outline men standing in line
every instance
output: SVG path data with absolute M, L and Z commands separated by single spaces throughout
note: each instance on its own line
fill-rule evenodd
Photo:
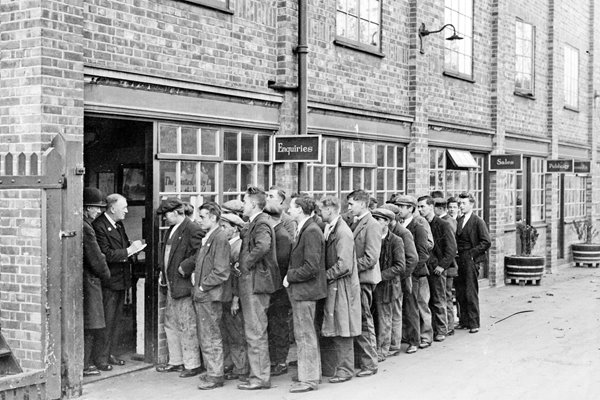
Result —
M 272 294 L 268 311 L 268 327 L 269 349 L 271 368 L 271 376 L 278 376 L 287 373 L 288 369 L 287 364 L 287 360 L 290 344 L 290 318 L 289 318 L 291 306 L 288 294 L 286 288 L 282 287 Z M 282 215 L 283 211 L 281 205 L 267 202 L 264 212 L 268 214 L 274 226 L 276 245 L 277 262 L 279 267 L 280 276 L 285 277 L 287 273 L 292 245 L 292 239 L 283 224 Z M 296 222 L 290 219 L 289 221 L 294 223 L 290 224 L 295 230 Z
M 102 253 L 98 245 L 92 223 L 101 213 L 106 204 L 102 192 L 98 189 L 89 187 L 84 189 L 83 198 L 83 278 L 83 301 L 84 323 L 84 362 L 83 377 L 101 374 L 97 367 L 97 349 L 93 346 L 102 340 L 102 331 L 105 327 L 105 323 L 102 293 L 102 281 L 107 283 L 110 278 L 110 272 L 106 262 L 106 257 Z M 104 370 L 109 370 L 113 367 L 107 364 L 102 366 Z
M 199 324 L 199 338 L 202 354 L 206 367 L 206 374 L 201 376 L 198 388 L 204 390 L 213 389 L 224 385 L 223 347 L 221 329 L 223 286 L 228 279 L 230 272 L 230 244 L 225 232 L 220 228 L 219 223 L 221 214 L 219 206 L 215 202 L 204 203 L 200 208 L 198 219 L 200 226 L 206 233 L 202 241 L 202 245 L 197 254 L 192 282 L 194 289 L 194 306 Z
M 456 253 L 456 244 L 455 237 L 449 223 L 445 222 L 434 213 L 434 200 L 429 196 L 423 196 L 418 199 L 418 208 L 419 212 L 428 222 L 431 228 L 434 240 L 434 247 L 430 252 L 430 256 L 427 262 L 428 270 L 428 281 L 431 295 L 429 305 L 432 315 L 432 323 L 434 334 L 434 340 L 439 342 L 444 341 L 448 332 L 446 302 L 446 270 L 452 266 Z
M 354 374 L 354 337 L 361 335 L 361 293 L 352 231 L 339 215 L 340 207 L 338 197 L 328 196 L 322 199 L 320 208 L 323 221 L 327 223 L 324 236 L 326 242 L 325 251 L 325 264 L 328 287 L 328 293 L 324 308 L 324 314 L 321 334 L 325 337 L 331 337 L 335 351 L 335 375 L 328 380 L 332 383 L 340 383 L 351 379 Z
M 169 363 L 155 367 L 158 372 L 180 372 L 180 377 L 191 377 L 200 373 L 201 364 L 197 331 L 197 325 L 192 298 L 192 286 L 190 278 L 195 266 L 195 257 L 204 235 L 199 225 L 194 223 L 185 215 L 186 207 L 178 198 L 172 197 L 163 201 L 157 212 L 164 220 L 169 227 L 162 245 L 159 261 L 160 275 L 160 283 L 167 286 L 165 318 L 164 324 L 168 347 L 169 357 Z
M 349 210 L 357 219 L 352 225 L 359 277 L 361 289 L 361 335 L 355 339 L 356 351 L 361 370 L 357 373 L 357 377 L 366 377 L 376 374 L 378 370 L 378 359 L 374 323 L 371 309 L 374 289 L 381 280 L 381 275 L 379 263 L 379 259 L 381 248 L 381 227 L 373 218 L 368 208 L 370 200 L 369 194 L 362 190 L 355 190 L 347 196 Z
M 457 299 L 460 311 L 458 329 L 469 329 L 469 333 L 478 333 L 480 326 L 480 320 L 478 290 L 478 284 L 479 264 L 486 261 L 486 252 L 491 244 L 489 233 L 486 224 L 480 217 L 473 213 L 473 207 L 475 203 L 474 197 L 468 193 L 460 193 L 459 198 L 459 207 L 462 214 L 457 221 L 457 229 L 456 238 L 458 250 L 458 275 L 455 281 Z
M 266 204 L 266 196 L 264 191 L 255 187 L 249 187 L 245 193 L 243 213 L 249 220 L 248 227 L 242 231 L 242 246 L 240 254 L 240 265 L 241 275 L 239 279 L 240 298 L 243 311 L 245 332 L 248 349 L 248 357 L 250 368 L 249 381 L 239 384 L 238 388 L 244 390 L 270 389 L 270 365 L 267 327 L 268 323 L 267 312 L 270 300 L 270 295 L 280 288 L 282 282 L 277 264 L 275 242 L 275 234 L 268 216 L 262 212 Z
M 277 205 L 281 207 L 282 211 L 280 219 L 283 227 L 288 233 L 289 237 L 293 239 L 296 232 L 297 224 L 289 215 L 284 212 L 284 203 L 286 199 L 286 195 L 285 191 L 276 186 L 271 186 L 268 192 L 266 192 L 268 206 Z
M 424 225 L 428 223 L 421 217 L 414 215 L 417 204 L 416 200 L 413 196 L 405 195 L 400 195 L 395 198 L 396 204 L 399 208 L 399 215 L 403 220 L 402 225 L 410 231 L 413 236 L 419 259 L 412 275 L 412 293 L 404 293 L 403 316 L 403 337 L 409 344 L 406 352 L 410 354 L 415 353 L 418 347 L 425 348 L 431 345 L 433 333 L 431 326 L 431 314 L 428 305 L 430 295 L 427 278 L 428 272 L 426 263 L 429 257 L 428 242 L 428 228 Z
M 321 374 L 321 362 L 317 335 L 315 327 L 316 305 L 317 301 L 327 296 L 327 286 L 324 262 L 325 253 L 323 233 L 311 217 L 316 209 L 316 205 L 313 198 L 306 196 L 292 197 L 289 210 L 291 218 L 297 222 L 298 228 L 295 241 L 292 247 L 289 268 L 282 284 L 288 289 L 292 309 L 294 332 L 298 354 L 298 381 L 291 386 L 290 393 L 304 392 L 317 389 Z
M 456 256 L 454 256 L 452 264 L 446 271 L 446 282 L 447 322 L 448 330 L 447 335 L 449 336 L 454 335 L 454 327 L 455 323 L 454 312 L 454 301 L 452 292 L 454 285 L 454 279 L 457 275 L 457 271 Z M 435 206 L 434 210 L 437 216 L 449 224 L 451 228 L 456 242 L 456 237 L 457 221 L 447 213 L 447 202 L 442 198 L 434 198 Z
M 105 256 L 111 275 L 110 280 L 102 286 L 103 303 L 106 326 L 98 355 L 98 370 L 110 370 L 109 365 L 124 365 L 125 361 L 116 357 L 113 352 L 118 347 L 120 336 L 120 320 L 122 315 L 126 291 L 131 285 L 131 264 L 129 258 L 143 249 L 145 245 L 139 240 L 130 243 L 122 223 L 128 211 L 126 198 L 119 194 L 114 193 L 106 197 L 107 210 L 92 223 L 96 234 L 98 245 Z
M 374 296 L 377 310 L 378 320 L 377 347 L 379 362 L 384 361 L 390 354 L 390 349 L 392 334 L 393 310 L 395 301 L 402 296 L 402 292 L 400 283 L 401 279 L 405 277 L 405 264 L 404 245 L 402 239 L 398 236 L 394 235 L 389 229 L 389 223 L 396 218 L 392 211 L 382 208 L 378 208 L 372 211 L 372 215 L 381 226 L 382 232 L 382 244 L 379 263 L 380 261 L 382 280 L 376 287 Z

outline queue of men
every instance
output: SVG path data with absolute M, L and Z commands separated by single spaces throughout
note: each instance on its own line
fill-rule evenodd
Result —
M 176 198 L 165 198 L 157 212 L 169 227 L 162 244 L 160 258 L 160 284 L 166 297 L 165 326 L 169 356 L 168 364 L 156 366 L 158 372 L 177 372 L 183 378 L 200 375 L 199 389 L 208 390 L 223 386 L 226 380 L 239 380 L 237 387 L 242 390 L 258 390 L 271 388 L 271 377 L 287 373 L 291 327 L 297 350 L 297 369 L 289 392 L 296 393 L 317 390 L 323 374 L 322 366 L 331 365 L 329 383 L 342 383 L 355 377 L 370 377 L 378 372 L 380 363 L 400 352 L 402 343 L 407 343 L 406 353 L 414 353 L 454 334 L 454 328 L 476 333 L 479 329 L 478 273 L 490 243 L 486 224 L 472 212 L 475 199 L 467 193 L 446 200 L 437 192 L 417 198 L 398 194 L 381 206 L 364 190 L 355 190 L 346 197 L 348 212 L 341 213 L 341 200 L 330 195 L 318 200 L 304 193 L 292 196 L 288 211 L 284 213 L 285 192 L 275 186 L 266 192 L 250 186 L 241 201 L 230 201 L 221 206 L 211 202 L 200 205 L 196 222 L 186 215 L 186 205 Z M 86 326 L 86 352 L 85 371 L 103 370 L 123 362 L 110 353 L 115 334 L 108 334 L 115 318 L 112 304 L 122 300 L 121 286 L 112 284 L 113 278 L 125 273 L 116 266 L 140 249 L 141 243 L 128 244 L 126 234 L 119 226 L 120 216 L 114 209 L 116 195 L 109 195 L 105 214 L 85 212 L 94 227 L 99 249 L 91 249 L 105 257 L 104 266 L 84 268 L 102 280 L 105 323 Z M 98 192 L 95 197 L 84 201 L 87 211 L 104 204 Z M 88 353 L 88 340 L 103 343 L 101 351 Z M 454 325 L 453 285 L 456 291 L 459 323 Z M 111 247 L 106 234 L 122 239 Z M 84 247 L 85 256 L 92 253 Z

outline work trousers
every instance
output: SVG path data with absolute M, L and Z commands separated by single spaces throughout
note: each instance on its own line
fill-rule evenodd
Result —
M 430 292 L 429 308 L 431 312 L 432 322 L 432 326 L 434 335 L 446 335 L 448 330 L 447 316 L 446 287 L 446 279 L 445 272 L 438 276 L 432 273 L 428 277 L 428 281 Z
M 376 285 L 364 283 L 360 283 L 361 293 L 361 335 L 355 338 L 355 345 L 356 355 L 361 369 L 366 370 L 374 370 L 378 368 L 377 346 L 375 332 L 373 317 L 371 311 L 373 291 Z
M 294 335 L 296 343 L 298 355 L 298 381 L 309 384 L 313 388 L 317 388 L 321 375 L 321 363 L 319 345 L 315 325 L 315 319 L 316 301 L 298 301 L 291 299 L 293 317 Z
M 206 369 L 206 376 L 210 379 L 218 381 L 223 379 L 224 372 L 223 353 L 223 344 L 220 327 L 221 326 L 222 308 L 221 302 L 215 301 L 208 301 L 206 302 L 194 302 L 194 304 L 200 336 L 199 338 L 202 355 Z
M 392 336 L 393 313 L 395 302 L 393 301 L 388 303 L 382 302 L 376 302 L 378 324 L 377 335 L 377 352 L 380 358 L 389 356 L 389 354 Z
M 335 376 L 346 378 L 354 375 L 354 337 L 341 337 L 331 337 L 335 350 L 336 361 Z
M 403 294 L 393 301 L 392 306 L 392 328 L 390 348 L 391 351 L 396 351 L 400 350 L 402 337 L 403 323 L 402 317 L 403 311 Z
M 166 300 L 166 305 L 164 326 L 168 347 L 170 365 L 179 365 L 183 364 L 186 369 L 193 369 L 201 366 L 198 334 L 196 316 L 192 298 L 188 296 L 176 299 L 171 298 L 171 293 L 167 293 Z
M 105 322 L 106 327 L 102 332 L 98 341 L 99 351 L 95 354 L 98 354 L 96 362 L 97 365 L 107 364 L 109 355 L 113 354 L 117 348 L 120 340 L 121 322 L 125 297 L 125 290 L 113 290 L 102 287 Z
M 412 346 L 418 346 L 420 342 L 420 323 L 418 302 L 419 284 L 419 278 L 411 277 L 412 283 L 412 290 L 409 294 L 406 290 L 403 294 L 403 305 L 402 340 Z
M 478 267 L 467 250 L 463 252 L 459 251 L 458 256 L 458 275 L 454 281 L 456 292 L 457 301 L 459 305 L 459 323 L 467 328 L 471 329 L 480 327 L 480 317 L 478 293 Z
M 446 306 L 447 324 L 447 328 L 448 332 L 453 331 L 455 322 L 454 317 L 454 301 L 452 292 L 454 281 L 454 277 L 446 276 Z
M 288 299 L 286 289 L 281 289 L 272 295 L 267 315 L 268 317 L 268 329 L 269 349 L 270 361 L 271 365 L 282 364 L 286 364 L 290 345 L 290 329 L 289 318 L 290 304 Z
M 249 378 L 251 383 L 258 383 L 264 385 L 270 384 L 270 365 L 269 348 L 267 328 L 268 324 L 267 311 L 269 306 L 270 298 L 270 294 L 254 294 L 253 289 L 252 274 L 248 273 L 239 277 L 239 286 L 241 306 L 243 311 L 244 329 L 247 345 L 247 351 L 250 370 Z
M 96 356 L 98 351 L 98 345 L 103 338 L 105 328 L 98 329 L 84 329 L 84 369 L 86 369 L 93 364 L 92 360 L 96 360 Z
M 233 373 L 239 375 L 248 375 L 248 362 L 242 310 L 240 309 L 235 316 L 231 314 L 231 302 L 226 302 L 222 304 L 223 310 L 221 325 L 221 329 L 223 340 L 224 362 L 224 366 L 233 366 Z

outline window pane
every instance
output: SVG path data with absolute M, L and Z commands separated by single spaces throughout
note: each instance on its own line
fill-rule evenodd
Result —
M 387 149 L 387 166 L 389 167 L 393 167 L 395 166 L 394 153 L 394 147 L 392 146 L 388 146 Z
M 255 185 L 254 178 L 254 165 L 242 164 L 241 167 L 241 191 L 245 191 L 249 186 L 253 186 Z
M 350 190 L 350 168 L 342 168 L 341 188 L 341 190 L 345 191 Z
M 365 153 L 365 163 L 371 164 L 375 164 L 375 145 L 371 143 L 364 143 Z
M 385 170 L 381 169 L 377 169 L 377 190 L 384 190 L 386 189 L 385 184 Z
M 315 167 L 313 170 L 313 190 L 318 191 L 324 190 L 323 189 L 323 167 Z
M 238 154 L 237 133 L 233 132 L 224 132 L 224 160 L 238 160 Z
M 351 190 L 361 189 L 365 189 L 365 187 L 363 187 L 361 174 L 362 176 L 362 169 L 357 168 L 353 168 L 352 175 L 352 185 Z
M 373 195 L 373 174 L 374 170 L 372 169 L 363 169 L 364 173 L 364 189 L 368 191 Z
M 347 37 L 352 40 L 358 41 L 358 20 L 356 17 L 348 16 L 347 19 L 347 25 L 348 23 L 347 32 Z
M 159 153 L 177 153 L 177 127 L 169 125 L 160 125 L 159 142 Z
M 336 17 L 336 34 L 340 36 L 347 36 L 346 25 L 346 15 L 345 13 L 337 12 Z
M 237 182 L 237 165 L 233 164 L 223 164 L 223 192 L 234 192 L 238 191 Z
M 336 168 L 328 167 L 326 170 L 326 190 L 330 191 L 335 190 L 336 190 L 336 183 L 337 181 Z
M 338 163 L 336 161 L 337 157 L 337 144 L 336 146 L 337 141 L 331 140 L 327 140 L 326 142 L 325 140 L 326 146 L 326 164 L 330 165 L 334 165 Z
M 258 164 L 257 167 L 257 181 L 256 185 L 262 188 L 263 189 L 267 189 L 271 186 L 269 185 L 270 179 L 270 167 L 267 165 L 262 164 Z
M 380 168 L 381 167 L 385 166 L 385 158 L 384 160 L 385 154 L 385 147 L 384 145 L 380 145 L 378 146 L 377 147 L 377 164 Z
M 353 152 L 352 151 L 352 142 L 348 141 L 342 141 L 342 147 L 341 158 L 342 162 L 353 162 L 352 157 Z
M 201 173 L 200 177 L 201 181 L 201 192 L 212 192 L 216 191 L 216 177 L 217 163 L 209 163 L 205 162 L 201 164 Z
M 242 145 L 241 143 L 242 156 L 241 161 L 254 161 L 254 135 L 245 133 L 243 133 L 242 136 Z M 245 191 L 245 186 L 243 186 L 243 187 Z
M 359 39 L 361 43 L 371 43 L 371 41 L 369 37 L 369 25 L 368 21 L 360 19 L 359 24 Z
M 395 189 L 391 186 L 394 184 L 395 178 L 394 180 L 395 170 L 391 169 L 390 169 L 388 170 L 387 171 L 387 185 L 389 189 Z
M 358 14 L 358 9 L 357 2 L 360 0 L 347 0 L 347 11 L 349 14 L 356 15 Z
M 197 183 L 196 179 L 197 175 L 196 170 L 199 162 L 181 162 L 181 192 L 197 192 Z
M 188 127 L 182 127 L 181 132 L 181 154 L 198 154 L 197 129 Z
M 204 155 L 217 156 L 217 149 L 218 131 L 214 129 L 207 129 L 203 128 L 201 132 L 201 154 Z
M 397 161 L 396 166 L 399 168 L 404 168 L 404 148 L 400 147 L 397 147 Z
M 353 142 L 353 162 L 356 163 L 362 163 L 363 161 L 363 147 L 362 143 L 358 142 Z
M 177 162 L 173 162 L 161 161 L 159 166 L 160 172 L 160 179 L 159 192 L 177 192 L 176 181 L 176 176 Z
M 261 161 L 268 162 L 270 157 L 270 137 L 268 136 L 262 135 L 258 135 L 258 150 L 257 161 Z

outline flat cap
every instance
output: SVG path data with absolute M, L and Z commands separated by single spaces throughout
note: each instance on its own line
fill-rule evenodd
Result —
M 226 202 L 222 205 L 222 209 L 226 211 L 229 211 L 235 213 L 242 213 L 243 211 L 243 202 L 237 199 L 235 199 Z
M 394 204 L 390 203 L 386 203 L 382 205 L 381 208 L 386 209 L 393 212 L 394 214 L 398 214 L 400 210 L 399 211 L 399 207 Z
M 416 208 L 417 204 L 417 201 L 415 197 L 408 195 L 400 195 L 396 197 L 394 201 L 396 205 L 407 205 L 412 206 Z
M 232 213 L 223 213 L 225 214 L 221 214 L 221 220 L 224 220 L 228 222 L 232 225 L 238 226 L 241 227 L 244 225 L 244 221 L 237 215 Z
M 179 199 L 175 197 L 169 197 L 161 202 L 161 204 L 157 210 L 157 214 L 162 214 L 181 208 L 183 209 L 184 206 L 183 202 Z
M 382 208 L 377 208 L 375 209 L 371 212 L 374 218 L 382 219 L 388 219 L 386 220 L 391 221 L 395 219 L 395 214 L 391 211 L 385 208 L 381 207 Z

